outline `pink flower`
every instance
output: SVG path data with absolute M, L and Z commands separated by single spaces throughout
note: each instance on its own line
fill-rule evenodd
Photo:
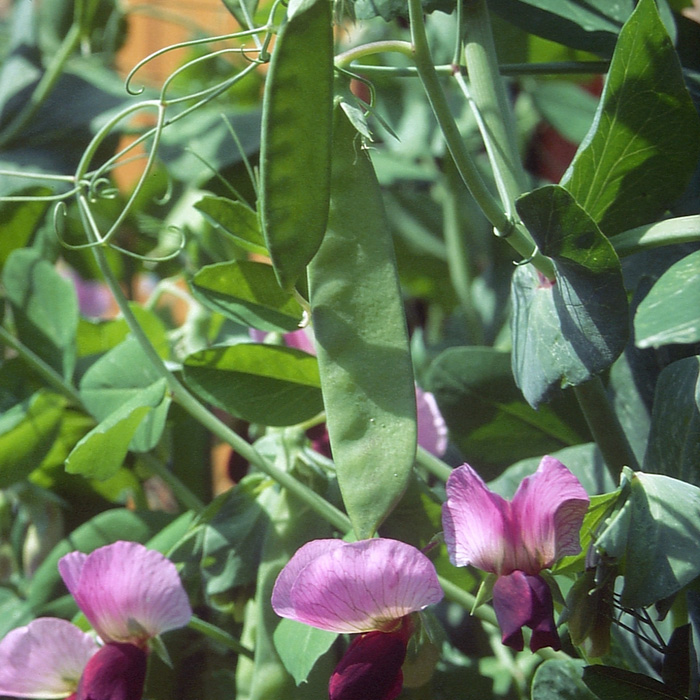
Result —
M 447 482 L 447 500 L 443 507 L 443 529 L 451 562 L 457 566 L 473 565 L 498 577 L 493 590 L 493 604 L 503 635 L 503 643 L 516 649 L 523 649 L 522 627 L 527 626 L 533 630 L 530 646 L 533 651 L 546 646 L 561 648 L 554 623 L 551 591 L 539 573 L 563 556 L 580 553 L 579 531 L 590 500 L 577 478 L 559 461 L 551 457 L 544 457 L 534 475 L 524 478 L 511 502 L 490 491 L 476 472 L 467 464 L 454 470 Z
M 135 700 L 141 697 L 146 674 L 148 640 L 166 631 L 186 625 L 191 617 L 191 608 L 174 565 L 164 556 L 137 543 L 120 541 L 96 550 L 88 555 L 78 552 L 69 553 L 58 562 L 59 571 L 69 590 L 103 642 L 101 647 L 92 637 L 65 620 L 41 617 L 24 627 L 11 631 L 0 643 L 0 694 L 20 698 L 69 698 L 77 700 Z
M 392 700 L 400 693 L 402 685 L 401 667 L 412 630 L 412 625 L 409 615 L 441 600 L 443 595 L 433 564 L 419 550 L 405 543 L 388 539 L 373 539 L 350 543 L 332 539 L 312 541 L 301 547 L 280 573 L 272 592 L 272 606 L 277 614 L 325 630 L 342 633 L 361 633 L 351 645 L 332 676 L 329 687 L 331 700 L 351 700 L 356 697 L 368 697 L 362 689 L 374 689 L 376 700 Z

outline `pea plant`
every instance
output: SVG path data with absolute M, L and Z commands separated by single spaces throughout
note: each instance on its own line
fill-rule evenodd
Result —
M 201 34 L 145 57 L 124 77 L 113 66 L 136 13 L 157 11 L 147 3 L 127 11 L 115 0 L 13 0 L 0 27 L 0 696 L 105 700 L 281 700 L 459 700 L 463 698 L 696 699 L 700 696 L 700 116 L 700 13 L 691 0 L 344 0 L 221 0 L 239 29 L 221 37 Z M 178 56 L 178 66 L 157 86 L 143 76 L 164 53 Z

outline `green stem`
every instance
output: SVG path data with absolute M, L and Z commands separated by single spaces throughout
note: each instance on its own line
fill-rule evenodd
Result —
M 418 446 L 416 460 L 418 464 L 440 480 L 446 482 L 453 470 L 450 466 L 420 446 Z
M 245 646 L 238 640 L 227 632 L 214 625 L 199 618 L 193 615 L 188 624 L 188 627 L 200 633 L 225 646 L 238 654 L 246 657 L 252 659 L 254 658 L 254 652 Z
M 468 152 L 452 114 L 432 61 L 427 39 L 420 0 L 409 0 L 409 11 L 415 63 L 426 94 L 458 171 L 465 184 L 491 224 L 515 249 L 549 279 L 554 279 L 554 269 L 550 260 L 537 251 L 529 234 L 522 225 L 511 220 L 486 185 L 475 163 Z
M 498 67 L 500 75 L 504 76 L 535 75 L 595 75 L 605 73 L 609 67 L 609 61 L 588 61 L 580 62 L 573 61 L 569 62 L 553 62 L 502 64 Z M 343 68 L 359 73 L 368 78 L 388 76 L 395 78 L 409 77 L 414 78 L 420 77 L 416 66 L 395 66 L 360 64 L 344 62 Z M 455 68 L 454 64 L 444 64 L 433 67 L 439 76 L 454 76 Z M 376 42 L 366 46 L 376 46 L 383 42 Z M 366 56 L 379 51 L 365 52 Z
M 508 214 L 512 219 L 515 215 L 514 200 L 528 188 L 528 181 L 520 159 L 514 118 L 499 69 L 486 0 L 465 0 L 463 10 L 466 31 L 464 55 L 470 81 L 469 90 L 472 107 L 477 116 L 491 164 L 497 176 L 501 198 Z
M 64 38 L 61 45 L 44 74 L 37 84 L 32 94 L 17 115 L 7 126 L 0 135 L 0 149 L 10 143 L 22 130 L 33 117 L 53 89 L 64 69 L 66 61 L 79 45 L 81 37 L 81 30 L 78 23 L 74 23 L 70 28 Z
M 411 58 L 413 57 L 413 48 L 410 42 L 393 40 L 371 42 L 348 50 L 340 54 L 335 57 L 335 66 L 340 69 L 347 69 L 353 61 L 375 54 L 389 52 L 400 53 Z
M 596 443 L 602 455 L 613 481 L 617 483 L 623 466 L 627 466 L 634 470 L 639 470 L 639 465 L 620 423 L 607 397 L 602 382 L 598 376 L 574 388 L 576 397 Z
M 15 350 L 22 359 L 31 367 L 51 386 L 70 400 L 77 406 L 82 407 L 82 400 L 77 390 L 68 382 L 53 368 L 49 365 L 40 357 L 10 333 L 2 326 L 0 326 L 0 341 Z
M 700 241 L 700 215 L 694 215 L 665 220 L 657 223 L 628 230 L 613 237 L 610 240 L 619 256 L 624 256 L 644 250 L 667 245 Z

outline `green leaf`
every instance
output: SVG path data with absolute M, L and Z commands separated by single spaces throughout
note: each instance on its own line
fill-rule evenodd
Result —
M 696 251 L 671 266 L 657 281 L 637 309 L 634 320 L 635 342 L 639 348 L 656 347 L 673 343 L 692 343 L 700 341 L 700 251 Z
M 221 409 L 250 422 L 271 426 L 295 425 L 313 417 L 323 410 L 317 361 L 313 356 L 294 348 L 253 343 L 241 343 L 233 346 L 208 348 L 189 355 L 184 362 L 184 377 L 188 385 L 205 399 Z
M 354 17 L 359 20 L 370 19 L 380 16 L 387 21 L 391 21 L 399 17 L 408 18 L 408 8 L 405 0 L 352 0 Z M 435 11 L 441 11 L 447 13 L 451 13 L 454 9 L 456 5 L 455 0 L 422 0 L 422 7 L 426 13 L 431 13 Z
M 134 337 L 129 337 L 122 343 L 107 353 L 91 366 L 84 376 L 80 386 L 80 392 L 86 407 L 99 422 L 103 421 L 125 404 L 134 399 L 137 406 L 139 399 L 133 398 L 141 395 L 144 389 L 160 391 L 162 386 L 162 376 L 153 366 Z M 137 429 L 128 448 L 138 452 L 147 452 L 157 444 L 162 434 L 170 403 L 170 398 L 167 394 L 162 402 L 147 414 Z
M 576 660 L 560 660 L 555 659 L 546 661 L 537 668 L 532 681 L 531 698 L 538 700 L 596 700 L 596 696 L 587 688 L 582 679 L 583 662 Z
M 130 399 L 120 406 L 103 420 L 77 443 L 67 459 L 65 467 L 67 472 L 101 480 L 107 479 L 115 475 L 121 467 L 135 433 L 141 423 L 151 410 L 159 406 L 164 400 L 167 385 L 165 379 L 160 379 L 148 387 L 133 394 Z
M 700 121 L 684 83 L 681 67 L 672 43 L 658 14 L 654 0 L 641 0 L 621 31 L 607 78 L 594 124 L 561 183 L 568 189 L 608 236 L 654 221 L 681 195 L 695 168 L 700 154 Z
M 543 406 L 537 411 L 526 403 L 516 385 L 511 370 L 510 353 L 484 347 L 447 348 L 431 365 L 426 378 L 427 388 L 434 393 L 442 414 L 449 428 L 451 439 L 456 442 L 467 461 L 481 465 L 505 465 L 522 458 L 544 454 L 582 442 L 586 439 L 571 422 L 581 423 L 577 408 L 569 402 L 555 410 L 549 406 Z
M 21 248 L 26 245 L 37 226 L 41 222 L 48 207 L 48 202 L 32 201 L 10 202 L 0 202 L 0 271 L 3 267 L 8 257 L 13 250 Z M 28 196 L 42 196 L 50 193 L 49 189 L 36 187 L 23 190 L 14 194 Z
M 64 377 L 70 380 L 75 364 L 75 338 L 79 313 L 76 293 L 71 282 L 63 278 L 47 260 L 42 259 L 40 253 L 33 249 L 25 248 L 13 251 L 8 258 L 3 270 L 2 279 L 8 299 L 12 306 L 18 334 L 21 341 L 29 347 Z
M 301 306 L 291 295 L 281 290 L 277 282 L 274 270 L 270 265 L 249 261 L 233 261 L 204 266 L 195 274 L 192 281 L 193 291 L 196 297 L 206 305 L 238 323 L 267 331 L 288 331 L 297 330 L 302 319 L 303 313 Z
M 595 542 L 596 548 L 609 556 L 622 560 L 624 583 L 620 603 L 626 607 L 637 608 L 653 604 L 674 594 L 700 574 L 700 488 L 664 475 L 634 472 L 624 467 L 622 487 L 627 499 Z
M 563 136 L 574 143 L 578 144 L 584 139 L 593 121 L 598 103 L 598 99 L 583 87 L 575 83 L 566 81 L 546 80 L 538 83 L 532 95 L 535 105 L 545 119 Z
M 207 594 L 216 597 L 255 581 L 258 564 L 269 521 L 268 513 L 259 502 L 260 495 L 270 484 L 269 480 L 258 473 L 244 477 L 233 489 L 217 498 L 201 516 L 203 524 L 201 570 Z
M 193 206 L 201 212 L 205 218 L 219 230 L 231 237 L 240 247 L 249 252 L 264 255 L 268 254 L 256 212 L 248 206 L 242 202 L 229 199 L 225 197 L 205 196 Z
M 677 361 L 666 367 L 658 377 L 652 412 L 651 428 L 646 453 L 644 457 L 644 471 L 663 474 L 686 481 L 700 487 L 700 357 L 696 356 Z
M 613 3 L 608 0 L 489 0 L 489 7 L 507 21 L 516 25 L 528 32 L 571 47 L 607 56 L 612 54 L 618 34 L 623 24 L 634 8 L 634 0 L 619 0 Z
M 280 286 L 286 291 L 291 290 L 320 246 L 326 229 L 330 194 L 333 85 L 333 56 L 332 5 L 325 0 L 320 0 L 308 6 L 301 7 L 285 24 L 277 37 L 265 85 L 263 108 L 260 161 L 260 193 L 259 210 L 264 236 Z
M 583 680 L 590 690 L 601 700 L 683 700 L 684 696 L 678 694 L 664 684 L 650 677 L 615 667 L 597 665 L 585 667 L 583 674 Z
M 310 302 L 330 440 L 344 503 L 358 539 L 370 537 L 404 491 L 414 462 L 416 449 L 416 414 L 415 393 L 406 324 L 392 244 L 379 188 L 369 156 L 356 146 L 356 132 L 342 110 L 336 108 L 334 121 L 333 164 L 329 226 L 321 248 L 309 266 Z
M 318 659 L 329 650 L 338 635 L 337 633 L 327 631 L 314 628 L 291 619 L 282 619 L 275 629 L 273 636 L 275 647 L 286 669 L 293 677 L 297 686 L 306 681 L 309 674 Z
M 588 215 L 566 190 L 556 185 L 542 187 L 521 197 L 516 202 L 517 211 L 544 255 L 549 256 L 554 263 L 556 279 L 553 285 L 528 266 L 519 267 L 513 277 L 512 286 L 513 318 L 512 323 L 513 345 L 512 363 L 515 380 L 529 404 L 536 407 L 554 395 L 559 388 L 579 385 L 610 366 L 624 349 L 627 340 L 628 306 L 619 260 L 612 246 Z
M 28 399 L 4 412 L 0 417 L 0 488 L 6 488 L 25 478 L 35 469 L 50 450 L 59 431 L 67 401 L 63 397 L 42 390 L 37 392 Z

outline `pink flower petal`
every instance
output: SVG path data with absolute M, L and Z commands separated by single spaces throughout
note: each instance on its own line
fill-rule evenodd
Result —
M 425 391 L 416 386 L 417 419 L 418 444 L 433 455 L 440 457 L 446 452 L 448 440 L 448 433 L 446 425 L 433 394 Z
M 512 572 L 514 551 L 517 546 L 517 533 L 513 532 L 510 515 L 510 504 L 500 496 L 490 491 L 481 478 L 470 466 L 465 464 L 453 471 L 448 479 L 446 487 L 447 499 L 443 507 L 442 520 L 445 540 L 451 562 L 456 566 L 473 565 L 483 570 L 498 574 Z
M 443 596 L 433 564 L 417 549 L 400 541 L 385 539 L 372 539 L 348 544 L 337 540 L 317 540 L 302 547 L 282 571 L 273 591 L 272 606 L 278 614 L 324 630 L 345 633 L 365 632 L 375 630 L 388 630 L 402 617 L 439 601 Z
M 534 630 L 529 643 L 532 652 L 544 647 L 551 647 L 555 650 L 559 650 L 561 645 L 554 621 L 552 594 L 546 582 L 539 576 L 532 576 L 519 571 L 515 571 L 509 575 L 500 577 L 496 582 L 493 589 L 493 605 L 502 634 L 502 643 L 518 651 L 522 650 L 524 645 L 522 627 L 526 626 Z
M 26 626 L 14 629 L 0 641 L 0 695 L 22 698 L 65 698 L 76 690 L 80 678 L 89 660 L 99 649 L 95 639 L 67 621 L 55 618 L 38 618 Z
M 395 700 L 401 692 L 403 685 L 402 666 L 406 656 L 407 640 L 401 630 L 397 633 L 370 632 L 355 638 L 332 674 L 329 684 L 329 700 L 355 700 L 359 698 L 377 700 Z
M 81 678 L 75 700 L 134 700 L 142 698 L 147 668 L 147 655 L 145 651 L 131 644 L 107 643 L 89 661 Z
M 522 481 L 511 503 L 513 518 L 518 523 L 522 545 L 517 555 L 518 561 L 515 568 L 534 574 L 543 569 L 547 568 L 564 555 L 574 555 L 580 552 L 579 532 L 589 504 L 589 497 L 577 478 L 559 461 L 551 457 L 544 457 L 535 473 Z
M 138 543 L 119 541 L 96 550 L 88 555 L 76 552 L 67 555 L 59 561 L 58 568 L 70 592 L 104 642 L 125 642 L 141 645 L 144 641 L 165 631 L 186 625 L 192 614 L 188 599 L 174 565 L 160 553 L 149 549 Z

